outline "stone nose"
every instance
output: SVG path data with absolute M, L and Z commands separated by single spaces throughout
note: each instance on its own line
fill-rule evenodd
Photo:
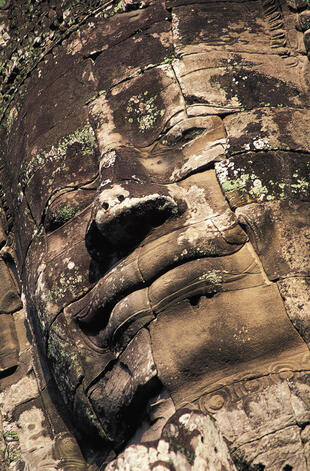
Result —
M 86 236 L 86 246 L 91 255 L 97 259 L 107 259 L 111 253 L 123 254 L 138 245 L 153 228 L 163 223 L 169 218 L 177 215 L 180 211 L 180 204 L 169 190 L 168 186 L 149 183 L 143 184 L 133 181 L 126 181 L 119 184 L 109 184 L 99 189 L 93 205 L 92 214 L 88 226 Z

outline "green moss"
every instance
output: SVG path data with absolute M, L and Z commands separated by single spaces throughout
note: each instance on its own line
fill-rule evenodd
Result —
M 290 182 L 284 181 L 279 175 L 278 180 L 274 181 L 270 179 L 268 181 L 262 174 L 262 179 L 257 176 L 254 172 L 250 174 L 242 174 L 242 169 L 238 168 L 236 178 L 229 179 L 227 174 L 224 180 L 220 182 L 224 193 L 235 192 L 239 192 L 240 196 L 243 194 L 248 194 L 253 200 L 266 201 L 271 201 L 276 199 L 285 200 L 291 197 L 302 196 L 308 195 L 310 188 L 310 183 L 304 175 L 302 175 L 303 170 L 296 169 L 292 176 L 292 180 Z
M 228 180 L 222 183 L 222 188 L 224 192 L 238 190 L 245 187 L 246 185 L 246 183 L 249 177 L 248 175 L 241 175 L 243 176 L 237 178 L 233 180 Z
M 45 167 L 47 163 L 54 163 L 59 162 L 59 165 L 51 172 L 49 183 L 52 183 L 56 174 L 61 172 L 65 168 L 66 164 L 65 158 L 68 150 L 73 144 L 79 144 L 81 153 L 85 155 L 93 153 L 95 149 L 95 137 L 93 129 L 90 125 L 87 125 L 82 128 L 78 129 L 72 133 L 60 139 L 56 145 L 47 150 L 33 156 L 30 161 L 27 162 L 26 166 L 23 170 L 21 179 L 23 186 L 27 186 L 37 171 Z
M 16 119 L 17 115 L 17 108 L 15 107 L 13 107 L 9 112 L 6 119 L 5 126 L 8 132 L 10 132 L 15 119 Z
M 257 178 L 256 179 L 254 173 L 251 177 L 251 183 L 252 185 L 249 190 L 249 194 L 255 198 L 260 197 L 261 197 L 268 194 L 268 190 L 266 186 L 264 185 L 263 184 L 261 180 Z
M 57 285 L 52 289 L 47 291 L 45 298 L 45 302 L 53 302 L 57 304 L 64 299 L 64 298 L 68 293 L 74 298 L 78 296 L 80 292 L 80 289 L 83 278 L 79 271 L 77 267 L 75 267 L 68 272 L 61 274 L 58 281 Z
M 3 438 L 6 440 L 18 440 L 18 434 L 14 431 L 10 431 L 8 432 L 4 432 L 3 434 Z
M 206 273 L 199 278 L 200 280 L 204 280 L 209 283 L 213 285 L 217 285 L 222 283 L 223 281 L 222 275 L 221 275 L 220 271 L 215 271 L 217 270 L 210 272 Z
M 127 121 L 131 124 L 137 123 L 139 131 L 143 133 L 153 127 L 156 122 L 158 118 L 164 115 L 165 111 L 164 109 L 159 109 L 156 103 L 157 95 L 149 96 L 149 92 L 145 90 L 145 92 L 131 97 L 128 101 L 126 109 L 127 113 Z
M 170 55 L 172 56 L 166 56 L 162 61 L 160 64 L 161 65 L 170 64 L 176 59 L 176 55 L 174 54 Z
M 64 224 L 75 216 L 79 211 L 79 207 L 75 206 L 62 206 L 56 213 L 53 222 L 55 225 L 60 226 Z
M 20 457 L 21 453 L 19 439 L 18 434 L 13 430 L 9 430 L 11 431 L 7 431 L 3 432 L 3 437 L 5 445 L 5 448 L 0 452 L 2 456 L 2 460 L 5 464 L 10 465 L 11 463 L 15 463 Z
M 105 18 L 109 18 L 113 16 L 117 13 L 121 11 L 123 11 L 124 7 L 123 0 L 119 0 L 116 4 L 112 9 L 106 11 L 104 15 Z
M 305 178 L 302 178 L 298 179 L 296 184 L 291 184 L 291 186 L 293 193 L 306 192 L 309 190 L 310 186 L 310 182 L 305 180 Z
M 7 455 L 8 455 L 7 459 L 8 463 L 13 463 L 17 461 L 20 457 L 21 455 L 21 451 L 19 447 L 17 448 L 14 446 L 8 446 L 7 449 Z
M 65 155 L 69 147 L 76 142 L 81 144 L 81 150 L 82 154 L 88 154 L 93 152 L 95 144 L 95 138 L 93 130 L 88 124 L 87 126 L 77 130 L 71 134 L 66 137 L 62 138 L 59 142 L 57 151 Z

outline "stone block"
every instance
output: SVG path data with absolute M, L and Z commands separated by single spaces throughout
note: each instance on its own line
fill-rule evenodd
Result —
M 21 300 L 17 289 L 17 285 L 6 263 L 3 259 L 0 259 L 0 277 L 1 281 L 0 288 L 0 313 L 11 313 L 21 308 L 22 306 Z
M 18 360 L 19 348 L 13 316 L 10 314 L 0 314 L 0 373 L 5 371 L 18 365 Z

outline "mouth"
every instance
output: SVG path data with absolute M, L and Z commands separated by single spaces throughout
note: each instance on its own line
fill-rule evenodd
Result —
M 178 229 L 134 250 L 127 258 L 122 260 L 99 280 L 95 287 L 83 297 L 66 308 L 66 313 L 79 322 L 84 331 L 99 331 L 100 340 L 96 339 L 96 347 L 108 348 L 116 353 L 122 350 L 140 329 L 151 322 L 164 309 L 172 303 L 185 298 L 191 299 L 194 304 L 196 296 L 210 296 L 220 290 L 224 274 L 214 269 L 214 258 L 230 255 L 239 250 L 248 238 L 234 219 L 229 218 L 226 229 L 222 223 L 223 216 L 215 216 Z

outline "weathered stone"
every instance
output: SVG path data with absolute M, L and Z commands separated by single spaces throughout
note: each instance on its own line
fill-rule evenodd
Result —
M 297 25 L 298 27 L 301 31 L 305 31 L 309 29 L 310 23 L 310 12 L 307 10 L 298 15 L 298 21 Z
M 308 315 L 310 307 L 309 284 L 309 278 L 305 277 L 288 277 L 288 278 L 279 280 L 277 283 L 286 308 L 287 313 L 295 328 L 296 328 L 308 345 L 310 341 L 310 330 L 309 317 Z
M 56 436 L 55 445 L 55 456 L 57 460 L 58 469 L 65 471 L 86 471 L 87 467 L 78 444 L 72 435 L 68 433 L 64 433 Z
M 25 188 L 25 195 L 36 223 L 39 224 L 49 196 L 64 186 L 75 186 L 87 183 L 96 176 L 97 170 L 97 164 L 96 145 L 93 130 L 87 123 L 85 126 L 74 130 L 69 134 L 64 136 L 57 142 L 56 146 L 40 149 L 35 148 L 26 164 L 21 177 L 21 183 Z M 85 162 L 85 166 L 76 166 L 77 159 L 81 159 Z
M 0 294 L 0 313 L 8 314 L 21 309 L 22 306 L 19 294 L 18 293 L 18 287 L 16 281 L 10 271 L 6 263 L 3 259 L 0 259 L 0 275 L 1 279 Z
M 250 239 L 262 262 L 264 269 L 271 280 L 295 276 L 307 276 L 309 273 L 309 253 L 308 249 L 309 227 L 309 206 L 308 202 L 298 201 L 293 202 L 284 200 L 285 201 L 272 201 L 260 204 L 254 204 L 243 206 L 236 211 L 240 222 L 246 226 Z
M 269 43 L 267 34 L 261 34 L 261 27 L 266 28 L 266 23 L 259 21 L 263 12 L 256 1 L 247 5 L 248 11 L 247 23 L 250 27 L 246 29 L 242 27 L 244 25 L 241 19 L 244 6 L 239 2 L 218 2 L 214 1 L 207 4 L 189 5 L 181 6 L 174 9 L 173 19 L 175 31 L 177 52 L 196 52 L 208 48 L 214 48 L 219 47 L 223 49 L 227 48 L 232 50 L 242 43 L 243 49 L 248 52 L 257 52 L 258 49 L 265 53 L 269 51 Z M 217 14 L 220 8 L 222 15 Z
M 308 4 L 307 0 L 287 0 L 288 5 L 293 8 L 296 9 L 303 8 L 307 8 Z
M 189 106 L 189 110 L 193 107 L 204 106 L 208 114 L 242 111 L 256 107 L 269 108 L 275 106 L 288 107 L 303 103 L 304 96 L 300 95 L 303 91 L 302 82 L 296 88 L 296 79 L 292 72 L 288 72 L 281 58 L 272 58 L 266 55 L 262 61 L 262 55 L 239 53 L 237 49 L 234 53 L 220 51 L 202 52 L 186 55 L 180 60 L 173 63 L 185 97 L 186 102 Z M 198 83 L 194 93 L 192 85 L 194 79 Z M 287 78 L 284 82 L 282 77 Z
M 4 215 L 2 211 L 0 211 L 0 249 L 5 243 L 7 238 L 5 232 L 2 221 L 4 219 Z
M 45 469 L 49 471 L 53 471 L 57 469 L 58 460 L 55 460 L 53 456 L 53 441 L 46 433 L 45 417 L 43 412 L 40 408 L 33 406 L 26 410 L 19 416 L 18 425 L 19 426 L 18 433 L 22 455 L 26 465 L 31 469 Z
M 309 397 L 310 379 L 309 372 L 302 373 L 295 373 L 294 377 L 295 381 L 289 381 L 288 384 L 291 394 L 291 401 L 294 412 L 296 419 L 297 424 L 303 429 L 309 421 Z
M 38 230 L 32 215 L 31 214 L 25 197 L 20 195 L 16 197 L 15 206 L 14 221 L 19 228 L 23 231 L 24 237 L 21 239 L 16 241 L 16 250 L 19 260 L 19 267 L 21 270 L 24 262 L 25 262 L 25 258 L 30 245 Z
M 300 470 L 307 469 L 306 465 L 304 448 L 300 438 L 301 424 L 299 420 L 305 410 L 301 406 L 307 400 L 308 390 L 299 383 L 299 373 L 286 373 L 288 379 L 284 381 L 274 376 L 263 378 L 242 383 L 234 388 L 235 397 L 230 403 L 228 399 L 229 390 L 223 393 L 227 403 L 217 409 L 213 409 L 213 413 L 219 428 L 235 452 L 236 464 L 240 458 L 245 457 L 247 465 L 260 465 L 272 470 L 281 469 L 287 465 Z M 201 402 L 201 407 L 210 407 L 212 402 L 206 400 Z M 284 372 L 279 374 L 285 377 Z M 295 389 L 294 385 L 300 385 Z
M 269 285 L 220 293 L 209 299 L 202 296 L 196 306 L 191 307 L 189 301 L 178 301 L 177 308 L 172 304 L 162 311 L 156 321 L 150 325 L 155 360 L 159 373 L 159 377 L 171 393 L 176 405 L 180 406 L 197 399 L 205 392 L 211 392 L 238 381 L 263 375 L 263 371 L 275 372 L 280 365 L 294 371 L 294 365 L 299 363 L 301 368 L 308 368 L 309 358 L 306 346 L 288 321 L 280 296 L 275 287 Z M 292 349 L 283 351 L 280 344 L 280 338 L 286 338 L 286 342 Z M 168 341 L 163 346 L 161 340 L 164 332 Z M 240 302 L 243 298 L 242 307 L 235 308 Z M 180 336 L 184 339 L 181 345 L 178 341 Z M 271 325 L 270 312 L 274 312 Z M 208 319 L 203 313 L 208 309 Z M 256 333 L 264 331 L 263 337 Z M 233 318 L 233 312 L 239 313 Z M 253 313 L 253 318 L 250 317 L 249 312 Z
M 305 31 L 304 36 L 304 42 L 306 50 L 308 53 L 310 50 L 310 29 L 307 29 L 307 31 Z
M 101 153 L 111 149 L 112 144 L 117 149 L 120 145 L 139 147 L 146 147 L 152 144 L 159 136 L 166 122 L 174 115 L 183 110 L 183 104 L 178 85 L 173 72 L 168 64 L 145 72 L 143 78 L 139 76 L 114 87 L 109 93 L 103 94 L 90 105 L 90 110 L 96 132 L 99 148 Z
M 18 365 L 19 346 L 15 328 L 13 316 L 9 314 L 0 314 L 0 372 L 2 373 Z
M 186 409 L 182 409 L 169 420 L 163 430 L 161 438 L 157 444 L 152 443 L 139 445 L 131 445 L 113 461 L 106 468 L 107 471 L 120 471 L 125 469 L 129 471 L 135 471 L 142 468 L 145 471 L 152 470 L 163 471 L 168 469 L 184 471 L 209 469 L 212 470 L 232 471 L 236 470 L 229 453 L 226 445 L 214 422 L 197 411 L 191 411 Z
M 25 403 L 37 397 L 39 393 L 38 388 L 35 377 L 32 372 L 28 374 L 28 375 L 22 378 L 5 391 L 1 393 L 2 398 L 3 402 L 2 414 L 6 416 L 6 418 L 11 419 L 15 409 L 17 406 Z
M 161 1 L 156 1 L 150 5 L 145 2 L 146 8 L 139 9 L 131 12 L 126 12 L 120 15 L 112 15 L 107 22 L 106 18 L 98 16 L 89 24 L 81 27 L 81 40 L 83 44 L 82 54 L 86 55 L 90 55 L 99 51 L 103 51 L 110 47 L 114 46 L 125 41 L 141 30 L 147 30 L 155 24 L 161 24 L 162 20 L 170 20 L 170 15 Z
M 266 108 L 242 113 L 237 116 L 232 115 L 224 119 L 224 124 L 227 134 L 229 147 L 228 150 L 229 155 L 251 151 L 264 151 L 280 150 L 306 152 L 310 150 L 308 141 L 305 136 L 302 125 L 310 120 L 310 113 L 306 110 L 299 111 L 291 108 L 285 109 Z
M 69 327 L 63 315 L 59 315 L 53 323 L 49 332 L 47 347 L 47 357 L 51 368 L 55 376 L 58 380 L 57 385 L 60 390 L 67 405 L 72 409 L 73 405 L 75 390 L 81 381 L 83 376 L 83 369 L 79 357 L 77 345 L 74 345 L 69 333 Z M 62 344 L 62 348 L 58 349 L 60 344 Z
M 111 369 L 106 378 L 101 379 L 94 387 L 90 388 L 89 396 L 98 417 L 107 436 L 119 443 L 133 431 L 135 425 L 141 421 L 139 410 L 142 403 L 146 404 L 149 398 L 153 396 L 158 388 L 158 384 L 155 379 L 157 372 L 152 355 L 150 337 L 146 329 L 141 329 L 120 356 L 119 359 Z M 103 403 L 101 400 L 103 394 L 106 399 Z M 124 425 L 121 431 L 119 427 L 122 422 Z
M 145 30 L 145 23 L 143 26 L 143 31 L 139 31 L 139 25 L 141 21 L 137 21 L 137 29 L 135 34 L 127 39 L 119 43 L 113 44 L 106 50 L 102 51 L 95 62 L 94 74 L 98 82 L 98 89 L 103 90 L 122 81 L 124 77 L 134 76 L 138 73 L 140 68 L 148 68 L 158 64 L 171 62 L 174 56 L 174 52 L 172 43 L 171 26 L 165 22 L 155 23 Z M 128 32 L 127 26 L 125 31 Z
M 216 171 L 219 182 L 226 197 L 231 207 L 235 209 L 250 203 L 257 202 L 269 202 L 274 200 L 287 201 L 309 201 L 310 197 L 310 188 L 306 176 L 308 172 L 309 160 L 308 154 L 291 152 L 276 151 L 267 151 L 263 149 L 259 153 L 247 152 L 241 155 L 236 155 L 216 164 Z
M 16 321 L 20 344 L 19 367 L 6 369 L 0 376 L 5 463 L 12 471 L 50 469 L 98 471 L 119 454 L 119 459 L 109 466 L 115 469 L 231 469 L 238 469 L 274 471 L 306 470 L 309 451 L 309 330 L 307 313 L 309 265 L 308 228 L 309 212 L 309 113 L 308 6 L 304 1 L 246 0 L 222 1 L 162 0 L 75 1 L 0 2 L 0 61 L 0 140 L 1 220 L 0 249 L 14 256 L 14 236 L 27 318 L 23 329 L 23 311 L 0 311 L 1 320 Z M 175 410 L 186 404 L 202 413 Z M 0 277 L 4 300 L 11 293 Z
M 305 451 L 302 445 L 300 437 L 300 428 L 296 426 L 292 426 L 278 431 L 271 435 L 263 437 L 260 441 L 254 442 L 248 446 L 241 446 L 239 452 L 241 455 L 246 451 L 247 456 L 252 455 L 251 463 L 255 470 L 255 464 L 258 468 L 263 466 L 270 471 L 274 471 L 290 469 L 299 471 L 303 471 L 307 469 L 307 463 L 305 455 Z M 252 452 L 248 452 L 250 448 Z

